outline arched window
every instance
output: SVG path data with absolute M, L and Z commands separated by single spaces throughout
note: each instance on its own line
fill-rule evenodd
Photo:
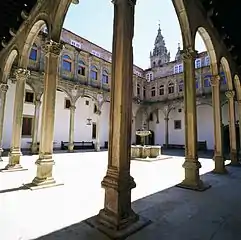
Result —
M 210 80 L 211 76 L 209 75 L 208 75 L 204 77 L 204 87 L 210 87 L 211 85 Z
M 174 84 L 173 83 L 169 83 L 168 86 L 168 94 L 173 94 L 174 92 Z
M 146 87 L 143 87 L 143 98 L 146 98 Z
M 62 66 L 63 70 L 67 72 L 71 72 L 72 68 L 72 62 L 71 58 L 67 55 L 64 55 L 63 58 L 62 62 Z
M 140 86 L 141 85 L 137 84 L 137 94 L 139 97 L 140 93 Z
M 78 74 L 82 76 L 85 76 L 86 67 L 84 62 L 81 60 L 80 60 L 78 64 Z
M 107 84 L 108 84 L 109 80 L 108 75 L 108 73 L 105 69 L 102 74 L 102 83 Z
M 155 87 L 152 87 L 151 92 L 151 96 L 154 97 L 155 97 L 156 93 L 156 91 Z
M 159 95 L 164 95 L 165 91 L 164 90 L 164 85 L 161 85 L 159 88 Z
M 90 79 L 97 80 L 97 68 L 95 66 L 91 66 L 90 76 L 92 78 Z
M 37 61 L 37 51 L 38 53 L 37 45 L 34 43 L 32 47 L 30 52 L 29 59 L 33 61 Z
M 179 92 L 183 92 L 184 88 L 184 81 L 182 79 L 179 83 Z

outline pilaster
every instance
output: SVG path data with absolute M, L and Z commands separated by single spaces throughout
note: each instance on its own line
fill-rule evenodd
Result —
M 31 150 L 32 154 L 37 154 L 38 152 L 38 134 L 39 124 L 40 114 L 41 100 L 40 102 L 41 95 L 39 94 L 37 94 L 35 98 L 35 106 L 34 119 L 33 130 L 32 139 Z
M 199 170 L 202 166 L 198 160 L 197 145 L 197 125 L 196 102 L 196 98 L 195 67 L 194 62 L 198 52 L 191 48 L 187 48 L 182 51 L 182 55 L 184 64 L 184 100 L 185 108 L 184 106 L 185 112 L 185 161 L 183 165 L 185 172 L 185 178 L 182 183 L 178 185 L 180 187 L 200 191 L 204 191 L 211 186 L 204 184 L 202 180 L 200 179 Z
M 108 163 L 107 173 L 102 182 L 102 186 L 105 190 L 105 200 L 104 207 L 96 217 L 87 220 L 88 223 L 106 234 L 112 239 L 123 239 L 134 232 L 145 226 L 148 222 L 142 220 L 131 208 L 131 191 L 136 185 L 130 174 L 131 142 L 132 103 L 132 93 L 133 89 L 132 85 L 133 69 L 133 53 L 132 42 L 134 31 L 134 11 L 136 1 L 132 0 L 114 0 L 114 19 L 113 40 L 111 96 L 110 109 L 110 125 L 109 140 Z
M 52 171 L 54 163 L 52 156 L 53 150 L 54 122 L 55 116 L 55 109 L 56 95 L 58 74 L 59 60 L 59 56 L 62 49 L 62 44 L 50 40 L 44 45 L 45 55 L 45 67 L 44 88 L 43 99 L 42 114 L 41 121 L 42 119 L 41 128 L 41 133 L 39 151 L 39 157 L 36 162 L 37 168 L 37 173 L 31 184 L 26 185 L 31 189 L 35 189 L 49 187 L 57 185 L 52 175 Z
M 95 149 L 98 153 L 100 150 L 100 121 L 101 111 L 99 110 L 97 110 L 96 115 L 97 113 L 96 126 L 96 138 Z
M 221 112 L 220 91 L 220 77 L 219 75 L 215 75 L 211 77 L 212 95 L 213 114 L 214 124 L 214 138 L 215 140 L 214 155 L 215 169 L 214 167 L 213 173 L 223 174 L 227 173 L 227 171 L 225 167 L 225 160 L 223 154 L 223 149 L 222 128 L 222 116 Z
M 68 150 L 69 152 L 73 152 L 74 150 L 74 127 L 75 113 L 76 107 L 73 105 L 71 105 L 69 111 L 70 109 L 70 118 L 69 133 L 69 141 Z
M 9 154 L 9 162 L 7 166 L 5 167 L 4 171 L 15 171 L 24 170 L 20 164 L 20 156 L 22 155 L 21 150 L 21 142 L 22 130 L 23 108 L 24 104 L 25 88 L 25 84 L 27 79 L 30 75 L 30 71 L 26 69 L 19 68 L 15 71 L 16 81 L 16 89 L 15 94 L 13 119 L 12 136 L 11 146 Z
M 3 150 L 2 146 L 3 142 L 2 144 L 3 138 L 3 129 L 5 113 L 6 93 L 7 95 L 8 85 L 6 84 L 1 84 L 0 89 L 1 94 L 0 97 L 0 161 L 2 161 L 2 154 Z
M 239 166 L 239 161 L 237 153 L 237 145 L 236 138 L 235 113 L 235 109 L 234 100 L 235 92 L 232 90 L 227 90 L 225 93 L 226 96 L 228 100 L 229 112 L 229 127 L 230 145 L 230 155 L 231 165 L 234 166 Z

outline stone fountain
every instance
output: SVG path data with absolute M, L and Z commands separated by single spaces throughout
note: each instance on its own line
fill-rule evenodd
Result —
M 145 137 L 150 135 L 152 134 L 151 131 L 142 129 L 143 130 L 140 130 L 136 131 L 136 135 L 140 136 L 141 138 L 141 145 L 132 145 L 131 148 L 131 158 L 134 159 L 141 159 L 158 158 L 161 154 L 161 146 L 155 146 L 145 145 Z

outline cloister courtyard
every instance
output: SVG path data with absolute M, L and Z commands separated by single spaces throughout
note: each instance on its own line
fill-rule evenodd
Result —
M 39 239 L 43 240 L 60 239 L 76 239 L 87 240 L 91 239 L 106 240 L 110 238 L 90 226 L 84 221 L 90 217 L 97 214 L 104 204 L 104 191 L 99 184 L 106 172 L 108 151 L 100 152 L 55 153 L 54 158 L 56 163 L 54 167 L 54 176 L 57 182 L 64 185 L 32 191 L 23 189 L 21 185 L 32 181 L 36 170 L 35 162 L 38 156 L 23 156 L 21 160 L 23 167 L 29 169 L 25 171 L 0 173 L 0 240 L 18 240 Z M 152 239 L 161 239 L 176 240 L 180 239 L 205 240 L 238 239 L 241 233 L 240 220 L 241 208 L 239 207 L 241 194 L 239 190 L 241 182 L 241 168 L 227 167 L 229 175 L 218 175 L 210 173 L 213 168 L 213 160 L 207 156 L 200 157 L 202 179 L 209 182 L 212 186 L 209 190 L 202 192 L 196 192 L 175 187 L 175 185 L 183 180 L 184 176 L 182 151 L 167 152 L 168 158 L 160 161 L 150 162 L 131 161 L 131 174 L 134 178 L 137 185 L 132 191 L 133 209 L 142 216 L 151 220 L 151 223 L 140 231 L 126 238 L 131 240 Z M 7 157 L 3 157 L 3 162 L 0 162 L 0 168 L 4 167 L 8 161 Z

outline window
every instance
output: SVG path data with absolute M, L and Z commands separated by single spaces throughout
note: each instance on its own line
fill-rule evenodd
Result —
M 71 67 L 72 63 L 71 59 L 68 55 L 64 55 L 63 58 L 62 66 L 63 70 L 67 72 L 71 72 L 72 68 L 71 70 L 72 66 Z
M 23 116 L 22 131 L 22 136 L 29 137 L 31 137 L 32 133 L 32 125 L 33 117 L 31 116 Z
M 34 43 L 31 49 L 29 57 L 30 60 L 37 61 L 37 45 Z
M 201 59 L 196 59 L 195 62 L 195 68 L 201 68 Z
M 159 89 L 159 95 L 164 95 L 164 85 L 161 85 Z
M 28 103 L 34 103 L 34 93 L 30 91 L 25 91 L 25 102 Z
M 182 73 L 183 71 L 183 65 L 182 64 L 178 66 L 178 73 Z
M 69 109 L 71 105 L 71 104 L 70 100 L 66 98 L 65 101 L 64 109 L 65 107 L 65 109 Z
M 96 80 L 97 80 L 97 68 L 95 66 L 91 66 L 91 70 L 90 75 L 91 79 Z
M 211 57 L 207 56 L 205 58 L 205 65 L 208 66 L 210 65 L 210 58 Z
M 153 113 L 150 113 L 149 117 L 149 121 L 153 121 Z
M 107 84 L 108 84 L 109 80 L 108 79 L 108 72 L 105 70 L 104 69 L 102 76 L 102 83 Z
M 169 83 L 168 88 L 168 94 L 173 94 L 174 92 L 174 84 L 173 83 Z
M 150 81 L 154 80 L 153 79 L 153 74 L 151 72 L 149 76 Z
M 147 88 L 143 87 L 143 98 L 147 97 L 146 96 L 146 89 Z
M 179 66 L 177 65 L 175 66 L 174 67 L 174 74 L 178 73 L 179 71 Z
M 151 96 L 154 97 L 155 97 L 156 93 L 155 87 L 152 87 L 151 92 Z
M 89 101 L 87 99 L 85 102 L 85 105 L 89 105 Z
M 94 104 L 94 113 L 97 113 L 98 110 L 96 104 Z
M 156 66 L 156 62 L 154 60 L 153 65 L 154 68 Z
M 211 85 L 210 80 L 210 76 L 208 75 L 209 76 L 205 76 L 204 79 L 204 87 L 210 87 Z
M 226 77 L 224 72 L 221 72 L 220 75 L 221 80 L 220 81 L 221 85 L 225 85 L 227 82 Z
M 140 86 L 141 85 L 137 84 L 137 94 L 139 97 L 140 93 Z
M 96 139 L 96 123 L 92 123 L 92 139 Z
M 181 129 L 181 120 L 174 120 L 174 129 L 176 130 Z
M 178 110 L 178 113 L 181 113 L 182 111 L 182 109 L 180 107 Z
M 179 92 L 183 92 L 184 88 L 184 83 L 182 79 L 179 83 L 179 90 L 178 88 Z
M 86 70 L 85 63 L 84 62 L 80 60 L 78 66 L 78 74 L 82 76 L 85 76 L 85 68 Z

